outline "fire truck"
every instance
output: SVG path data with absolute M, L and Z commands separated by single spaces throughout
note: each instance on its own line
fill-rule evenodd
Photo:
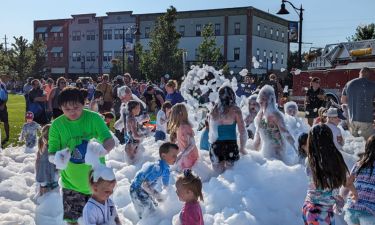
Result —
M 310 86 L 310 82 L 313 77 L 319 77 L 321 82 L 320 81 L 321 88 L 325 90 L 327 97 L 338 103 L 340 102 L 341 94 L 344 87 L 347 82 L 359 76 L 360 68 L 367 67 L 375 71 L 375 39 L 368 40 L 330 44 L 326 45 L 322 52 L 321 56 L 315 58 L 309 63 L 308 70 L 304 71 L 294 71 L 293 76 L 293 87 L 291 95 L 291 100 L 296 101 L 299 107 L 303 108 L 306 93 Z M 375 81 L 374 75 L 373 80 Z

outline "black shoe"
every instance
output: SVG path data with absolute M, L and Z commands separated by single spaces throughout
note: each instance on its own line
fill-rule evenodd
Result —
M 4 146 L 6 142 L 10 141 L 9 140 L 9 138 L 5 138 L 1 143 L 1 146 Z

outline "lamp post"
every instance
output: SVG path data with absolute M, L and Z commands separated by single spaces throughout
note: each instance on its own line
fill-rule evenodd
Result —
M 299 17 L 299 32 L 298 49 L 298 60 L 299 66 L 302 66 L 302 54 L 301 50 L 302 46 L 302 30 L 303 16 L 303 12 L 302 3 L 300 7 L 300 8 L 295 7 L 292 3 L 286 0 L 282 0 L 281 8 L 280 9 L 277 13 L 277 14 L 282 15 L 289 14 L 288 10 L 285 7 L 285 2 L 289 3 L 293 8 L 295 10 Z

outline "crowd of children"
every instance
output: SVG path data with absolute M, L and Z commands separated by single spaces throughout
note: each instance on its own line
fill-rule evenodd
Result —
M 184 204 L 179 216 L 179 222 L 183 225 L 204 225 L 199 199 L 203 202 L 202 181 L 192 171 L 199 158 L 199 150 L 208 150 L 213 168 L 220 173 L 233 166 L 240 156 L 247 154 L 245 146 L 248 139 L 252 139 L 250 143 L 251 149 L 260 150 L 266 158 L 278 159 L 288 164 L 298 163 L 305 164 L 309 184 L 302 210 L 303 221 L 306 225 L 317 224 L 334 224 L 334 213 L 345 213 L 346 223 L 364 225 L 374 221 L 375 211 L 375 176 L 373 176 L 375 161 L 375 135 L 367 140 L 365 152 L 356 165 L 349 171 L 340 152 L 345 144 L 340 118 L 345 119 L 343 110 L 345 106 L 334 105 L 328 108 L 321 107 L 317 110 L 310 110 L 314 101 L 320 101 L 321 97 L 317 90 L 318 82 L 311 87 L 309 123 L 315 123 L 312 128 L 299 116 L 298 107 L 295 102 L 289 102 L 284 105 L 284 114 L 277 108 L 274 89 L 268 85 L 249 96 L 243 109 L 237 106 L 235 93 L 229 85 L 219 88 L 219 98 L 206 118 L 199 149 L 195 143 L 195 135 L 192 124 L 189 120 L 188 109 L 178 91 L 176 82 L 172 81 L 164 85 L 167 91 L 166 100 L 160 107 L 156 115 L 154 139 L 160 144 L 158 161 L 145 163 L 131 182 L 129 193 L 132 202 L 139 219 L 144 218 L 155 211 L 155 207 L 166 199 L 165 192 L 170 184 L 171 166 L 175 165 L 179 174 L 176 179 L 175 187 L 177 196 Z M 41 127 L 33 121 L 33 112 L 27 112 L 20 139 L 26 143 L 26 151 L 31 152 L 37 145 L 36 170 L 36 180 L 38 184 L 37 197 L 58 187 L 57 178 L 61 178 L 64 212 L 64 219 L 70 224 L 77 224 L 78 218 L 83 217 L 85 225 L 98 224 L 121 224 L 114 202 L 110 198 L 116 184 L 116 178 L 112 169 L 105 166 L 105 160 L 103 156 L 114 148 L 115 142 L 110 131 L 112 121 L 116 116 L 110 112 L 98 114 L 105 102 L 107 108 L 110 102 L 103 99 L 104 93 L 99 90 L 94 91 L 89 102 L 78 88 L 67 87 L 59 91 L 55 102 L 63 114 L 55 119 L 52 123 Z M 124 153 L 130 165 L 136 163 L 144 139 L 152 134 L 146 124 L 150 122 L 143 102 L 132 93 L 130 88 L 125 86 L 117 89 L 117 96 L 123 104 L 119 113 L 121 118 L 117 122 L 124 139 Z M 86 158 L 91 150 L 89 142 L 93 138 L 104 148 L 97 154 L 101 167 L 87 164 Z M 296 157 L 294 161 L 289 160 L 291 150 Z M 158 180 L 162 181 L 163 189 L 158 189 Z M 37 142 L 37 134 L 40 130 L 41 135 Z

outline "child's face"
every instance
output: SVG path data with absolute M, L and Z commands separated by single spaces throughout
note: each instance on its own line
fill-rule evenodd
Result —
M 180 201 L 185 202 L 189 202 L 195 199 L 196 199 L 193 192 L 184 187 L 182 184 L 177 183 L 176 186 L 176 193 L 179 198 Z
M 287 110 L 287 114 L 291 116 L 296 116 L 297 112 L 296 108 L 294 107 L 289 107 Z
M 26 119 L 27 124 L 28 123 L 30 123 L 34 120 L 31 118 L 30 118 Z
M 68 119 L 73 121 L 79 119 L 82 113 L 83 109 L 84 106 L 80 103 L 68 103 L 62 106 L 61 105 L 61 110 L 62 110 L 64 114 Z
M 140 114 L 141 108 L 139 103 L 132 111 L 133 115 L 136 116 Z
M 112 195 L 116 182 L 105 181 L 95 184 L 92 185 L 93 197 L 99 202 L 104 202 Z
M 169 152 L 167 153 L 162 153 L 162 159 L 166 161 L 169 165 L 171 165 L 175 164 L 177 158 L 178 150 L 174 148 L 170 148 Z
M 170 114 L 171 110 L 171 108 L 166 108 L 166 115 L 168 116 Z
M 253 101 L 249 101 L 249 111 L 252 112 L 256 112 L 257 111 L 258 103 L 257 102 L 252 100 Z

